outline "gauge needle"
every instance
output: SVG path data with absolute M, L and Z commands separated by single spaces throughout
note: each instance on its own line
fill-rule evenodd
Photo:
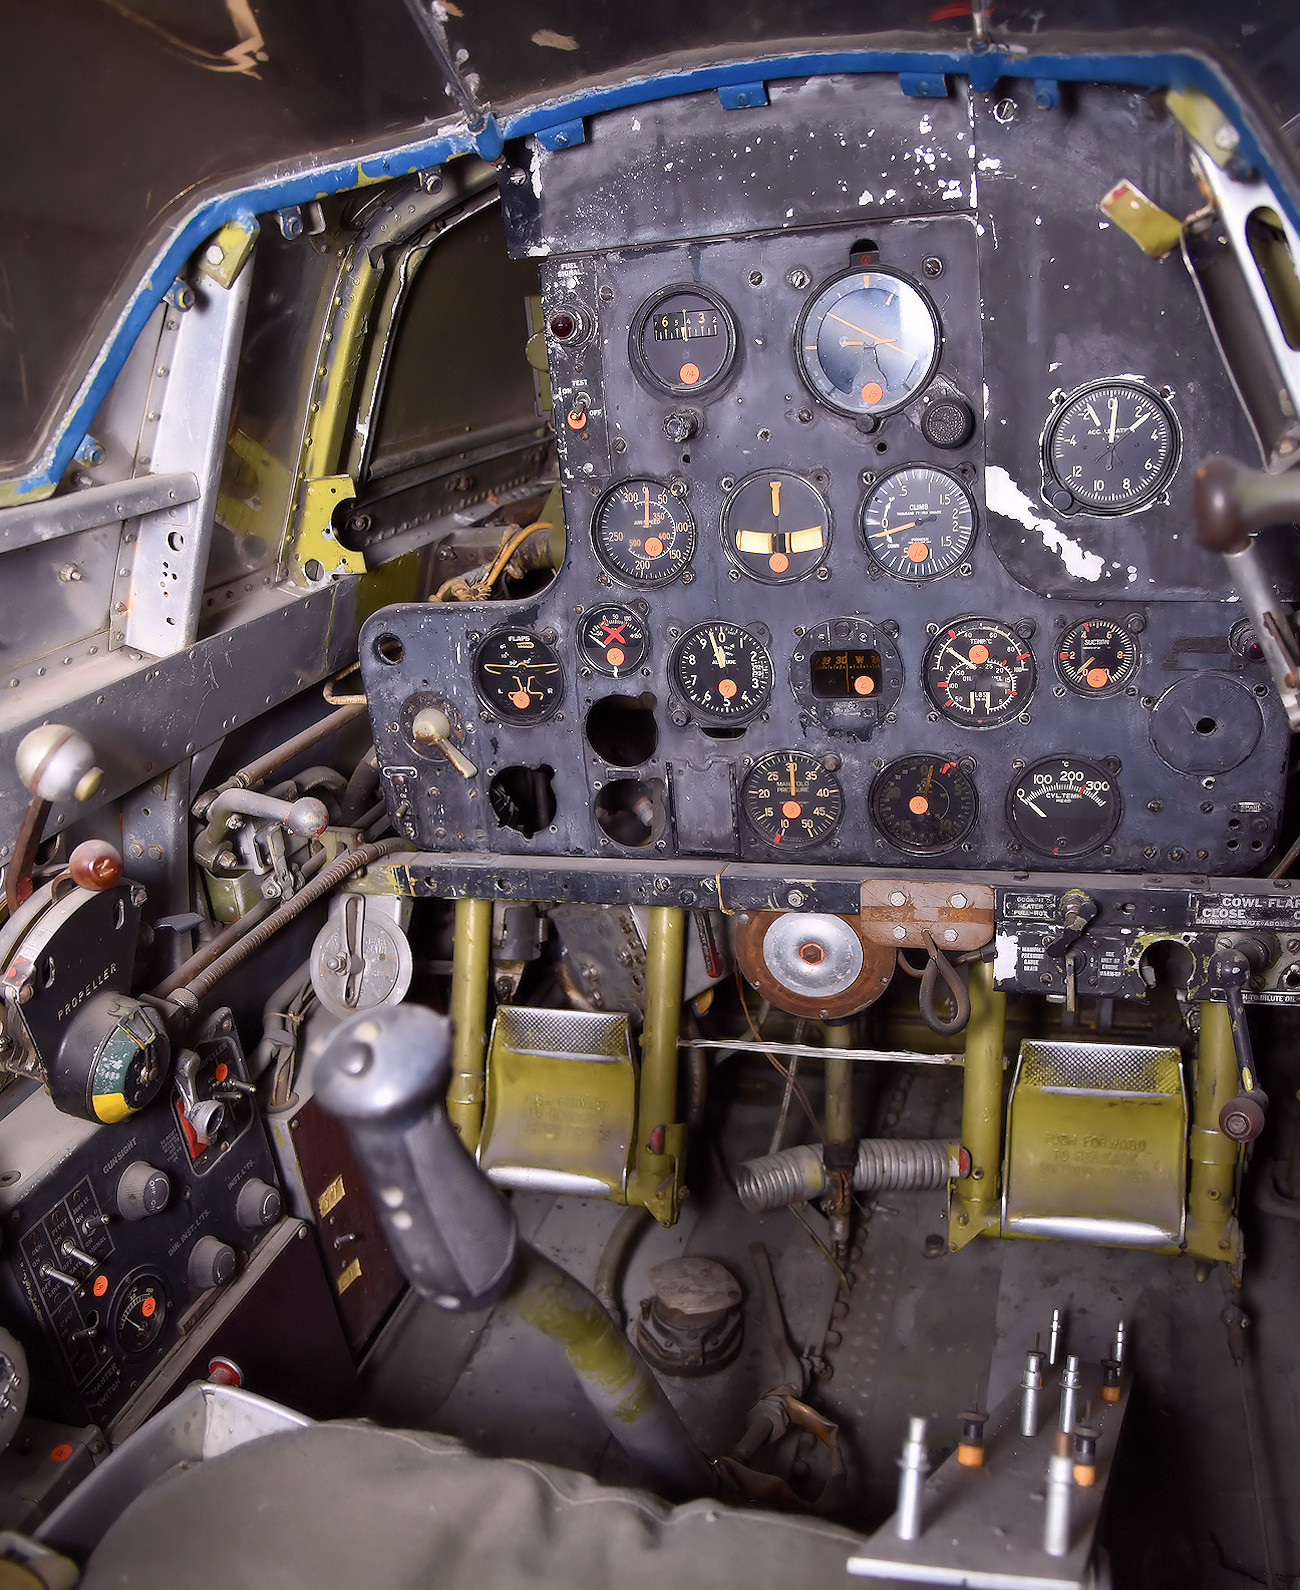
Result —
M 643 488 L 644 504 L 644 509 L 643 528 L 649 529 L 650 525 L 648 491 L 648 487 Z
M 868 338 L 875 344 L 899 348 L 896 339 L 888 339 L 877 336 L 830 311 L 828 317 Z M 898 349 L 906 353 L 907 350 Z
M 924 795 L 928 796 L 934 770 L 934 764 L 932 763 L 928 766 L 922 792 Z
M 796 763 L 792 757 L 787 763 L 789 775 L 789 785 L 790 793 L 792 797 L 796 795 L 795 777 Z
M 1109 443 L 1113 446 L 1116 440 L 1117 410 L 1118 401 L 1116 397 L 1112 397 L 1109 404 L 1110 414 L 1110 422 L 1108 438 Z
M 727 657 L 714 632 L 711 629 L 708 633 L 711 646 L 717 663 L 720 668 L 725 668 L 727 664 Z

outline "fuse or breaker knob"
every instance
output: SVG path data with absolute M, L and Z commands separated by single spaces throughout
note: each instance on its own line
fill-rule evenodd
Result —
M 199 1239 L 191 1250 L 187 1266 L 187 1272 L 190 1283 L 197 1290 L 207 1290 L 214 1287 L 226 1285 L 234 1277 L 237 1266 L 236 1254 L 230 1246 L 210 1234 Z
M 258 1178 L 252 1178 L 242 1185 L 236 1199 L 235 1212 L 237 1221 L 242 1229 L 252 1232 L 269 1227 L 279 1218 L 282 1207 L 281 1195 L 275 1187 Z
M 166 1207 L 170 1194 L 170 1182 L 167 1174 L 140 1159 L 129 1164 L 119 1177 L 115 1195 L 117 1211 L 126 1220 L 137 1221 L 159 1213 Z

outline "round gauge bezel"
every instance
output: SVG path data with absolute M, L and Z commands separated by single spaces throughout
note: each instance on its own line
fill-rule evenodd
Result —
M 775 667 L 769 647 L 748 627 L 733 620 L 709 619 L 690 626 L 674 643 L 668 662 L 668 679 L 671 690 L 685 705 L 698 722 L 713 726 L 730 726 L 748 722 L 764 710 L 770 702 L 775 685 Z M 740 710 L 725 713 L 700 703 L 691 696 L 682 679 L 680 663 L 682 653 L 695 638 L 700 636 L 711 628 L 722 628 L 742 634 L 767 658 L 768 672 L 767 685 L 759 701 Z
M 487 633 L 475 647 L 470 664 L 471 681 L 479 701 L 497 723 L 505 727 L 532 728 L 549 721 L 560 709 L 563 703 L 566 683 L 564 665 L 555 644 L 525 626 L 503 625 Z M 504 713 L 495 698 L 487 693 L 481 685 L 479 675 L 484 652 L 491 646 L 508 636 L 521 636 L 526 635 L 549 654 L 548 661 L 553 661 L 559 668 L 559 683 L 553 699 L 537 714 L 520 712 Z
M 868 804 L 872 822 L 889 844 L 905 854 L 932 856 L 947 853 L 962 844 L 974 829 L 978 820 L 980 807 L 978 789 L 973 778 L 957 757 L 943 757 L 937 753 L 917 752 L 895 758 L 880 769 L 872 783 Z M 879 803 L 885 780 L 904 764 L 946 761 L 968 789 L 970 800 L 970 818 L 959 832 L 950 840 L 938 845 L 917 844 L 898 837 L 881 819 Z
M 1085 615 L 1069 623 L 1060 631 L 1053 649 L 1053 662 L 1058 678 L 1071 693 L 1083 699 L 1103 699 L 1124 693 L 1140 670 L 1142 655 L 1139 639 L 1122 621 L 1100 615 Z M 1086 625 L 1103 625 L 1126 637 L 1133 651 L 1133 662 L 1130 669 L 1117 678 L 1113 674 L 1106 685 L 1096 688 L 1082 684 L 1067 673 L 1061 654 L 1070 637 L 1074 636 Z
M 925 652 L 922 664 L 922 683 L 928 700 L 944 721 L 958 728 L 979 732 L 1002 728 L 1016 722 L 1027 710 L 1037 690 L 1039 674 L 1036 656 L 1029 641 L 1019 636 L 1012 624 L 989 616 L 975 613 L 962 615 L 939 625 Z M 1012 698 L 1015 707 L 980 722 L 975 722 L 961 716 L 954 716 L 935 695 L 930 678 L 932 660 L 945 644 L 950 630 L 959 630 L 966 624 L 990 626 L 1007 636 L 1028 653 L 1030 682 L 1027 691 Z
M 788 585 L 812 577 L 828 560 L 833 537 L 833 517 L 827 496 L 816 484 L 797 471 L 785 468 L 754 471 L 736 483 L 726 495 L 719 517 L 719 535 L 722 549 L 732 564 L 746 577 L 767 585 Z M 811 492 L 820 505 L 824 528 L 824 539 L 816 560 L 797 572 L 759 572 L 734 545 L 734 537 L 729 531 L 729 516 L 737 499 L 758 481 L 792 480 Z
M 893 637 L 884 625 L 864 618 L 833 618 L 804 632 L 797 640 L 788 669 L 790 688 L 799 705 L 823 727 L 852 733 L 855 727 L 861 731 L 880 723 L 893 708 L 904 685 L 904 667 Z M 812 687 L 812 658 L 816 653 L 842 650 L 876 651 L 880 656 L 881 680 L 875 693 L 860 698 L 816 696 Z
M 156 1347 L 170 1315 L 172 1301 L 163 1276 L 158 1271 L 147 1266 L 142 1266 L 128 1273 L 119 1283 L 111 1299 L 108 1311 L 109 1330 L 114 1346 L 124 1357 L 133 1358 L 142 1356 Z M 119 1326 L 132 1294 L 141 1286 L 151 1286 L 160 1303 L 150 1318 L 150 1338 L 143 1345 L 131 1346 L 124 1340 Z
M 899 411 L 915 400 L 929 385 L 938 369 L 943 349 L 943 327 L 937 308 L 926 289 L 911 276 L 893 266 L 875 265 L 839 271 L 818 285 L 803 307 L 796 323 L 794 338 L 794 354 L 797 371 L 806 388 L 823 406 L 844 417 L 860 421 L 881 418 Z M 825 296 L 842 281 L 865 277 L 883 276 L 898 282 L 906 289 L 916 294 L 928 313 L 933 332 L 933 349 L 924 376 L 896 401 L 871 406 L 849 404 L 827 394 L 815 381 L 810 370 L 807 353 L 811 351 L 819 368 L 821 363 L 815 345 L 809 350 L 805 341 L 808 324 L 815 310 Z M 824 318 L 824 314 L 818 317 L 818 327 Z
M 1066 494 L 1071 502 L 1057 511 L 1065 513 L 1081 513 L 1091 517 L 1119 517 L 1143 510 L 1159 499 L 1171 482 L 1180 464 L 1182 449 L 1181 429 L 1170 399 L 1136 377 L 1118 376 L 1086 383 L 1059 400 L 1044 429 L 1041 443 L 1044 478 L 1050 496 L 1053 491 Z M 1137 394 L 1151 402 L 1164 417 L 1170 433 L 1169 455 L 1161 469 L 1150 484 L 1122 503 L 1098 505 L 1077 493 L 1076 489 L 1060 476 L 1053 454 L 1056 440 L 1068 414 L 1076 405 L 1095 394 L 1117 388 Z
M 593 604 L 579 615 L 574 626 L 574 646 L 577 656 L 584 665 L 605 677 L 622 679 L 640 671 L 649 660 L 652 649 L 650 626 L 645 615 L 627 603 L 608 601 Z M 633 661 L 620 664 L 616 666 L 609 663 L 606 652 L 597 647 L 589 647 L 587 643 L 587 628 L 600 614 L 618 613 L 639 628 L 642 648 Z
M 696 282 L 670 284 L 655 291 L 637 309 L 629 330 L 629 354 L 632 367 L 639 380 L 651 391 L 676 398 L 701 396 L 715 392 L 726 383 L 736 368 L 741 342 L 736 316 L 728 303 L 715 289 Z M 727 349 L 722 364 L 715 374 L 692 384 L 666 381 L 651 369 L 644 351 L 643 340 L 652 316 L 667 300 L 680 295 L 688 295 L 704 299 L 718 311 L 727 336 Z
M 1008 825 L 1017 838 L 1036 854 L 1058 860 L 1076 858 L 1090 854 L 1107 843 L 1120 823 L 1123 813 L 1123 798 L 1114 772 L 1095 759 L 1072 752 L 1051 754 L 1038 758 L 1015 777 L 1008 787 L 1005 802 Z M 1110 819 L 1104 830 L 1088 843 L 1058 850 L 1043 847 L 1030 838 L 1017 819 L 1016 792 L 1039 770 L 1051 763 L 1071 763 L 1082 766 L 1105 781 L 1111 798 Z
M 888 577 L 919 584 L 942 578 L 958 569 L 969 556 L 977 537 L 979 520 L 978 509 L 973 493 L 959 475 L 953 471 L 925 461 L 916 461 L 902 464 L 879 476 L 865 493 L 858 512 L 859 531 L 866 551 L 874 566 Z M 871 505 L 890 481 L 911 471 L 923 471 L 931 475 L 941 477 L 957 488 L 966 502 L 970 517 L 969 532 L 960 550 L 946 566 L 929 573 L 910 573 L 891 567 L 884 563 L 873 548 L 866 516 Z
M 593 508 L 590 524 L 590 536 L 594 555 L 610 578 L 627 589 L 638 590 L 662 588 L 681 578 L 690 567 L 698 548 L 698 536 L 695 520 L 684 500 L 676 495 L 668 484 L 652 476 L 629 476 L 615 482 L 602 493 Z M 685 521 L 689 542 L 689 551 L 686 557 L 668 573 L 655 577 L 637 576 L 617 567 L 602 543 L 600 529 L 602 516 L 617 492 L 631 485 L 649 485 L 659 489 Z
M 754 760 L 741 781 L 739 792 L 739 804 L 750 830 L 766 845 L 775 850 L 809 850 L 829 843 L 842 824 L 845 814 L 845 800 L 843 787 L 833 770 L 825 766 L 825 759 L 810 752 L 791 748 L 784 748 L 765 753 Z M 821 769 L 820 775 L 834 785 L 838 801 L 838 810 L 829 827 L 815 837 L 779 840 L 765 832 L 749 809 L 748 792 L 764 764 L 777 763 L 794 757 L 800 763 L 811 764 Z

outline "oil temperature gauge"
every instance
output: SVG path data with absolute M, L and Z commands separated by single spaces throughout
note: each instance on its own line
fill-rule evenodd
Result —
M 527 630 L 501 630 L 489 635 L 480 645 L 473 659 L 473 685 L 482 703 L 504 723 L 528 727 L 545 721 L 557 711 L 563 696 L 563 670 L 558 654 L 546 640 Z
M 805 478 L 787 471 L 773 470 L 754 474 L 737 484 L 724 504 L 721 517 L 722 544 L 728 557 L 743 573 L 768 584 L 789 583 L 810 575 L 822 564 L 829 550 L 831 531 L 829 508 L 818 490 Z
M 748 631 L 732 621 L 712 620 L 689 629 L 676 644 L 669 662 L 669 684 L 703 721 L 721 724 L 737 724 L 757 714 L 767 705 L 773 686 L 773 664 L 767 649 Z
M 932 466 L 912 465 L 890 472 L 875 484 L 862 504 L 861 523 L 866 549 L 877 565 L 887 573 L 910 581 L 926 581 L 948 573 L 961 564 L 970 549 L 975 533 L 975 511 L 972 497 L 957 478 Z
M 1027 707 L 1036 683 L 1036 663 L 1031 649 L 1010 626 L 992 618 L 968 617 L 953 621 L 938 632 L 927 653 L 924 666 L 926 690 L 944 718 L 966 727 L 985 728 L 1000 726 L 1013 720 Z
M 576 632 L 577 650 L 584 663 L 597 672 L 610 677 L 623 677 L 640 669 L 650 653 L 650 637 L 645 622 L 637 612 L 620 604 L 603 604 L 587 611 L 578 621 Z
M 1119 822 L 1122 808 L 1119 791 L 1107 769 L 1090 759 L 1072 754 L 1047 757 L 1028 767 L 1011 786 L 1007 798 L 1008 817 L 1015 832 L 1031 848 L 1050 857 L 1075 857 L 1095 849 L 1108 839 Z
M 630 479 L 617 483 L 602 496 L 593 513 L 592 532 L 595 554 L 609 573 L 624 584 L 656 588 L 673 581 L 686 571 L 696 550 L 695 522 L 684 504 L 663 483 L 649 479 Z
M 843 793 L 829 762 L 800 751 L 777 751 L 758 759 L 742 782 L 741 803 L 750 824 L 768 844 L 789 849 L 806 847 L 828 840 L 842 821 L 844 806 Z
M 1130 631 L 1114 620 L 1102 618 L 1086 618 L 1075 623 L 1064 631 L 1056 648 L 1055 660 L 1057 671 L 1063 683 L 1075 693 L 1088 697 L 1109 696 L 1122 691 L 1137 671 L 1139 656 L 1138 644 Z
M 919 854 L 935 854 L 952 848 L 964 839 L 976 821 L 977 801 L 974 783 L 955 760 L 931 754 L 917 754 L 903 757 L 887 765 L 878 776 L 871 792 L 871 811 L 878 829 L 896 848 Z

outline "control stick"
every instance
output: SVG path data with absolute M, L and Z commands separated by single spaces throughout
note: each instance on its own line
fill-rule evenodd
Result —
M 695 1444 L 643 1358 L 618 1329 L 593 1294 L 552 1261 L 518 1238 L 514 1214 L 505 1198 L 480 1171 L 449 1119 L 444 1098 L 451 1078 L 451 1022 L 423 1007 L 401 1005 L 362 1012 L 341 1024 L 326 1041 L 315 1072 L 316 1101 L 343 1123 L 398 1262 L 420 1295 L 447 1309 L 485 1309 L 497 1300 L 561 1345 L 590 1401 L 623 1448 L 671 1496 L 692 1496 L 716 1490 L 714 1470 Z

